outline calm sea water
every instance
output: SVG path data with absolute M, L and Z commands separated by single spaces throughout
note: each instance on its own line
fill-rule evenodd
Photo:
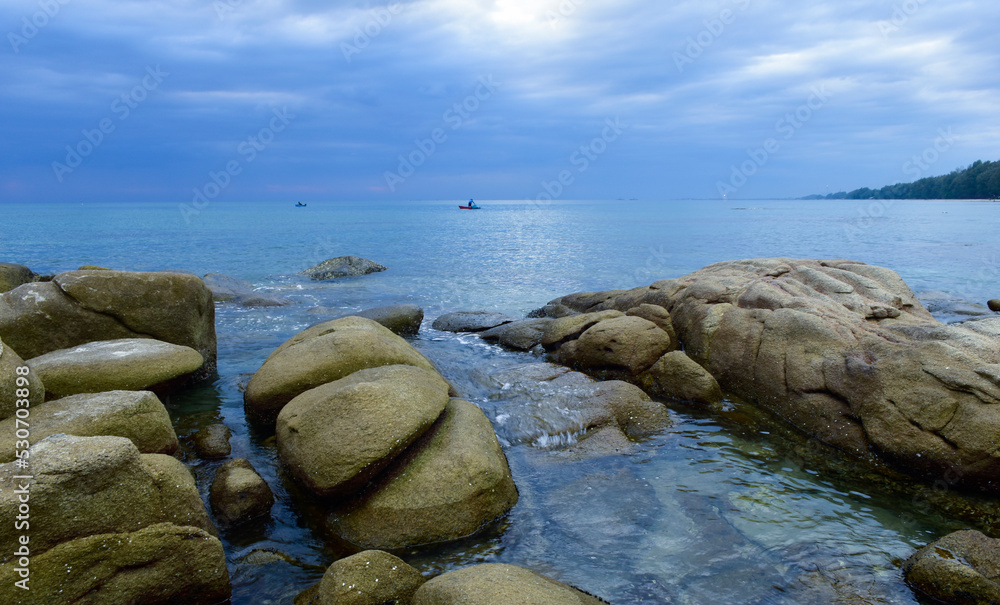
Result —
M 515 201 L 482 202 L 481 211 L 458 211 L 456 201 L 309 204 L 215 203 L 186 218 L 176 204 L 4 204 L 0 232 L 0 260 L 25 264 L 44 274 L 93 264 L 122 269 L 222 272 L 297 300 L 295 306 L 261 309 L 218 306 L 219 380 L 168 401 L 181 439 L 208 423 L 221 420 L 233 430 L 233 456 L 248 457 L 280 498 L 269 524 L 224 535 L 237 603 L 285 603 L 320 577 L 327 564 L 344 553 L 324 539 L 312 507 L 282 472 L 272 438 L 249 431 L 243 419 L 241 387 L 275 347 L 298 331 L 327 317 L 307 311 L 321 305 L 342 313 L 388 304 L 414 301 L 426 310 L 427 322 L 413 344 L 437 363 L 442 372 L 498 425 L 522 499 L 504 522 L 481 536 L 448 545 L 398 553 L 429 575 L 484 560 L 520 563 L 617 603 L 824 603 L 859 594 L 868 602 L 915 603 L 897 569 L 914 548 L 966 523 L 913 506 L 911 496 L 794 454 L 794 435 L 732 400 L 733 421 L 673 405 L 674 426 L 628 455 L 555 465 L 544 448 L 510 439 L 496 417 L 511 404 L 488 375 L 537 358 L 487 345 L 472 336 L 436 332 L 429 327 L 435 316 L 454 310 L 489 309 L 520 316 L 557 296 L 576 291 L 631 287 L 685 274 L 714 262 L 751 257 L 849 258 L 896 269 L 916 291 L 941 290 L 955 298 L 981 303 L 1000 296 L 1000 249 L 996 237 L 1000 205 L 986 202 L 768 201 L 558 202 L 541 205 Z M 325 259 L 347 254 L 372 258 L 391 269 L 361 278 L 322 283 L 305 281 L 294 274 Z M 204 495 L 218 464 L 188 460 Z M 540 416 L 560 414 L 543 400 L 524 405 Z

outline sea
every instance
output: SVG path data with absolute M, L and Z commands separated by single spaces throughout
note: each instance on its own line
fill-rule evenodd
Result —
M 850 259 L 888 267 L 898 272 L 941 321 L 952 323 L 985 315 L 985 301 L 1000 297 L 1000 204 L 982 201 L 800 200 L 637 200 L 573 201 L 478 200 L 481 210 L 458 210 L 464 200 L 307 203 L 213 202 L 199 208 L 175 204 L 70 203 L 2 204 L 0 261 L 24 264 L 43 275 L 94 265 L 123 270 L 220 273 L 251 282 L 260 291 L 291 298 L 295 304 L 260 309 L 217 304 L 218 378 L 165 401 L 182 442 L 207 423 L 222 422 L 232 430 L 233 457 L 248 458 L 279 498 L 267 523 L 222 533 L 236 604 L 285 603 L 319 580 L 329 563 L 351 551 L 324 535 L 321 512 L 281 469 L 273 436 L 246 426 L 242 390 L 271 351 L 297 332 L 333 317 L 389 304 L 415 303 L 426 311 L 421 333 L 409 341 L 437 365 L 464 397 L 480 406 L 495 425 L 521 496 L 507 517 L 475 536 L 452 543 L 395 552 L 429 577 L 479 562 L 501 562 L 525 566 L 620 605 L 644 603 L 919 603 L 901 578 L 900 564 L 917 548 L 949 532 L 977 524 L 926 504 L 922 489 L 881 480 L 826 452 L 811 456 L 801 437 L 780 422 L 730 396 L 725 415 L 667 402 L 674 425 L 625 454 L 572 462 L 553 462 L 551 451 L 583 436 L 572 431 L 520 440 L 505 421 L 513 409 L 541 427 L 567 413 L 554 398 L 521 393 L 515 402 L 491 376 L 506 369 L 543 360 L 533 354 L 507 351 L 471 335 L 435 331 L 430 323 L 442 313 L 485 309 L 521 317 L 552 299 L 573 292 L 629 288 L 684 275 L 719 261 L 764 257 Z M 316 283 L 298 273 L 317 263 L 342 255 L 358 255 L 388 266 L 387 272 Z M 205 499 L 218 462 L 201 461 L 188 452 L 184 457 Z

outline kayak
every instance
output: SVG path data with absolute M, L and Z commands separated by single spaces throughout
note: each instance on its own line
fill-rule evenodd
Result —
M 459 208 L 462 209 L 471 209 L 469 210 L 476 209 L 480 209 L 482 208 L 477 205 L 478 206 L 467 206 L 459 205 Z

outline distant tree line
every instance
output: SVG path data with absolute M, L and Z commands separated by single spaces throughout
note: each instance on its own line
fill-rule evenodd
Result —
M 956 170 L 943 176 L 923 178 L 911 183 L 901 183 L 883 187 L 879 189 L 862 188 L 849 192 L 841 192 L 825 195 L 812 195 L 803 199 L 1000 199 L 1000 161 L 992 162 L 978 160 L 963 170 Z

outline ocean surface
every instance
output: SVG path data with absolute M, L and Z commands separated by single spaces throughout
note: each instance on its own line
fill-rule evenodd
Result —
M 216 202 L 191 213 L 174 204 L 2 204 L 0 261 L 22 263 L 41 273 L 57 273 L 88 264 L 127 270 L 172 270 L 225 273 L 297 302 L 284 308 L 253 308 L 218 304 L 219 378 L 166 401 L 182 441 L 205 424 L 221 421 L 232 429 L 233 457 L 248 457 L 280 499 L 268 524 L 223 534 L 237 604 L 285 603 L 320 578 L 327 565 L 346 552 L 323 536 L 315 509 L 280 469 L 273 438 L 246 427 L 241 389 L 273 349 L 302 329 L 331 317 L 387 304 L 416 303 L 426 310 L 424 327 L 411 343 L 433 360 L 465 397 L 483 408 L 504 444 L 522 498 L 506 519 L 481 535 L 455 543 L 396 553 L 428 575 L 480 562 L 508 562 L 529 567 L 616 603 L 916 603 L 897 569 L 916 547 L 969 523 L 922 505 L 920 494 L 852 471 L 850 463 L 807 451 L 793 432 L 738 401 L 728 400 L 731 413 L 721 418 L 670 403 L 673 427 L 639 444 L 631 454 L 560 465 L 552 464 L 549 449 L 579 436 L 570 434 L 520 441 L 500 419 L 519 408 L 541 426 L 562 412 L 544 398 L 515 400 L 490 375 L 539 358 L 485 344 L 476 337 L 434 331 L 429 323 L 445 312 L 487 309 L 520 316 L 570 292 L 634 287 L 685 274 L 715 262 L 752 257 L 846 258 L 894 268 L 944 322 L 968 319 L 990 298 L 1000 298 L 1000 204 L 974 201 L 560 201 L 542 204 L 519 201 L 481 201 L 482 211 L 459 211 L 458 201 L 282 204 Z M 326 259 L 351 253 L 389 266 L 383 274 L 313 283 L 296 273 Z M 205 496 L 218 463 L 187 458 Z

